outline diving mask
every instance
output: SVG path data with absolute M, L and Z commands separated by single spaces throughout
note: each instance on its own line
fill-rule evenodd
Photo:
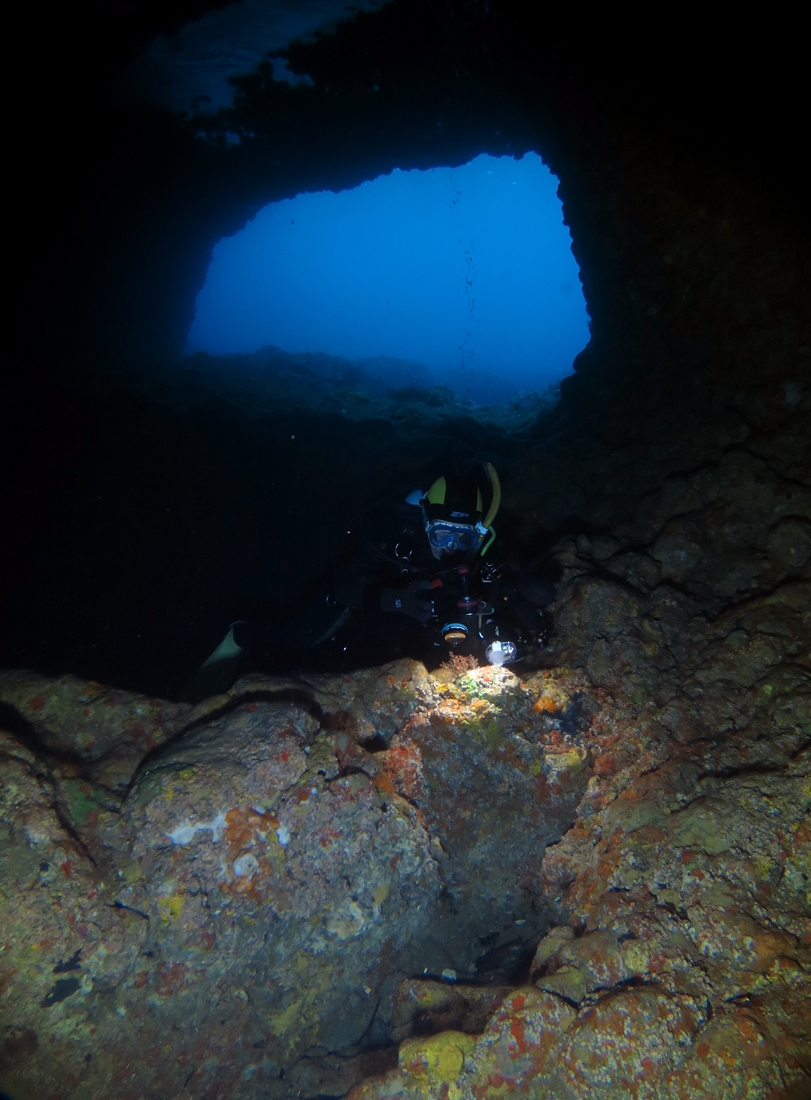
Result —
M 472 525 L 440 520 L 434 520 L 425 522 L 425 528 L 431 550 L 434 557 L 448 556 L 457 553 L 470 553 L 479 549 L 488 530 L 480 524 Z

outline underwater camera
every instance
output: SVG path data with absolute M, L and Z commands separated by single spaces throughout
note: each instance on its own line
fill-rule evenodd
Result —
M 453 571 L 457 584 L 448 586 L 446 600 L 445 615 L 440 617 L 440 622 L 444 622 L 439 633 L 443 642 L 456 652 L 470 654 L 483 652 L 484 656 L 489 664 L 501 666 L 514 662 L 519 658 L 518 638 L 499 626 L 494 618 L 495 610 L 492 605 L 469 592 L 469 571 L 464 565 Z

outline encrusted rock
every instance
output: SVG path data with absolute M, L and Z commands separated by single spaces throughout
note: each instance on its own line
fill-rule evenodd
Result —
M 454 996 L 421 1013 L 479 1029 L 509 988 L 492 984 L 464 986 L 466 977 L 485 981 L 525 970 L 547 918 L 538 875 L 543 846 L 570 827 L 590 772 L 576 722 L 561 734 L 576 686 L 544 677 L 523 684 L 506 669 L 478 669 L 450 681 L 433 678 L 412 661 L 382 669 L 303 683 L 252 677 L 198 708 L 175 707 L 63 678 L 53 682 L 24 673 L 3 675 L 5 714 L 16 715 L 2 741 L 3 792 L 4 1006 L 11 1069 L 2 1083 L 15 1095 L 32 1086 L 49 1096 L 65 1082 L 91 1090 L 112 1079 L 122 1100 L 216 1088 L 221 1096 L 317 1095 L 375 1070 L 372 1048 L 410 1030 L 417 1016 L 394 1010 L 396 988 L 406 976 L 456 974 L 462 984 L 439 983 Z M 48 1060 L 36 1055 L 47 1042 Z

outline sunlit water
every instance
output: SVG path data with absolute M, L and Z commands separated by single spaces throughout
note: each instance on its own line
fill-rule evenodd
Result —
M 320 352 L 355 359 L 385 355 L 426 365 L 438 381 L 476 400 L 506 400 L 525 389 L 541 389 L 570 373 L 574 356 L 588 343 L 588 317 L 554 176 L 536 154 L 518 160 L 484 155 L 461 167 L 391 173 L 349 191 L 309 193 L 265 207 L 241 233 L 218 242 L 188 337 L 187 352 L 250 352 L 269 344 L 290 352 Z

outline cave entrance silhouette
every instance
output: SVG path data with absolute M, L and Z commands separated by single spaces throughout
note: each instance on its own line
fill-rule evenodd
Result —
M 571 372 L 573 358 L 589 342 L 588 318 L 555 177 L 536 153 L 517 159 L 483 154 L 461 166 L 420 171 L 394 171 L 350 190 L 304 194 L 264 207 L 244 230 L 216 244 L 205 285 L 199 293 L 186 351 L 214 354 L 253 353 L 267 344 L 288 353 L 319 353 L 357 361 L 370 376 L 391 387 L 444 385 L 475 404 L 494 404 L 510 400 L 522 391 L 546 389 Z

